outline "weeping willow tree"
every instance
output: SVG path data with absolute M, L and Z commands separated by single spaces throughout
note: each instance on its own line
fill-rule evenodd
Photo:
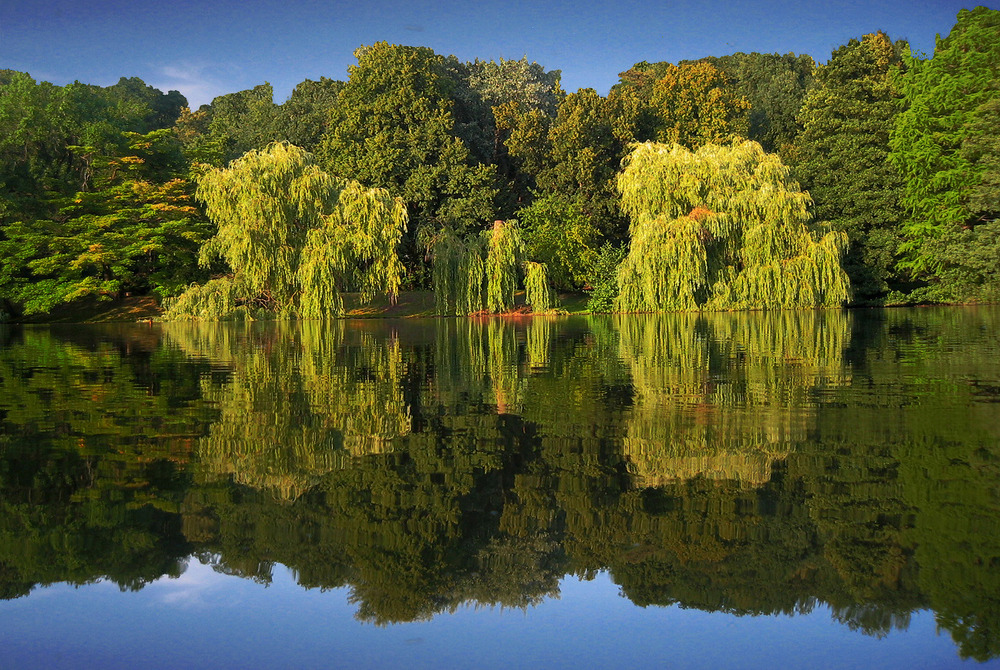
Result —
M 533 312 L 542 313 L 550 311 L 555 305 L 553 292 L 549 285 L 547 267 L 544 263 L 528 262 L 524 265 L 525 275 L 525 302 L 531 306 Z
M 309 318 L 343 314 L 342 292 L 359 291 L 366 300 L 378 293 L 396 296 L 404 269 L 395 251 L 407 223 L 405 205 L 382 189 L 367 189 L 355 182 L 340 180 L 320 170 L 307 152 L 289 144 L 275 143 L 260 151 L 250 151 L 227 167 L 214 170 L 201 177 L 197 193 L 219 232 L 202 246 L 199 259 L 204 266 L 220 258 L 232 272 L 189 290 L 167 305 L 165 320 L 254 318 L 259 315 L 299 316 Z
M 484 310 L 484 250 L 482 238 L 478 236 L 472 236 L 462 239 L 450 227 L 445 227 L 438 235 L 433 243 L 433 280 L 436 309 L 440 315 L 452 314 L 467 315 Z
M 517 286 L 519 262 L 523 256 L 524 245 L 516 222 L 496 220 L 492 229 L 486 232 L 487 242 L 487 253 L 485 265 L 486 283 L 486 307 L 491 312 L 497 313 L 509 310 L 514 304 L 514 296 Z
M 629 252 L 617 273 L 620 292 L 616 305 L 620 311 L 633 312 L 692 310 L 767 309 L 842 305 L 849 297 L 849 280 L 840 263 L 848 240 L 843 232 L 824 231 L 809 225 L 808 194 L 801 192 L 777 156 L 766 154 L 756 142 L 738 141 L 729 146 L 705 145 L 693 153 L 680 146 L 646 142 L 635 147 L 618 179 L 623 209 L 631 219 Z
M 555 301 L 548 283 L 547 267 L 542 263 L 524 262 L 525 246 L 517 222 L 497 220 L 490 229 L 480 234 L 461 238 L 449 228 L 444 228 L 433 240 L 431 246 L 434 260 L 433 275 L 436 309 L 439 314 L 467 315 L 479 312 L 503 313 L 513 308 L 519 280 L 523 274 L 526 293 L 526 302 L 537 312 L 550 311 Z

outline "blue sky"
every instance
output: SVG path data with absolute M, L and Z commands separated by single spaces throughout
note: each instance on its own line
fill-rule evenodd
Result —
M 907 38 L 914 50 L 932 54 L 935 34 L 947 35 L 959 9 L 976 4 L 951 0 L 835 0 L 823 2 L 796 0 L 680 0 L 544 2 L 515 1 L 476 3 L 451 0 L 226 0 L 217 2 L 186 0 L 1 0 L 0 5 L 0 67 L 29 72 L 36 79 L 62 85 L 74 80 L 108 86 L 123 76 L 137 76 L 162 90 L 179 89 L 195 108 L 221 94 L 237 91 L 268 81 L 274 86 L 277 103 L 285 100 L 297 82 L 322 76 L 345 80 L 355 47 L 379 41 L 432 47 L 437 53 L 457 55 L 461 60 L 529 57 L 547 69 L 562 69 L 564 90 L 592 87 L 604 95 L 620 73 L 637 61 L 674 61 L 741 52 L 807 53 L 823 63 L 835 48 L 866 33 L 884 29 L 893 39 Z

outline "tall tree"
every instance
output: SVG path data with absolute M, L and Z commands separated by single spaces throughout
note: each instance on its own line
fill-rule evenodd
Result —
M 1000 97 L 996 83 L 1000 78 L 1000 11 L 978 8 L 959 11 L 956 23 L 948 36 L 937 40 L 933 57 L 929 59 L 907 58 L 908 70 L 899 83 L 909 107 L 899 115 L 890 139 L 890 158 L 904 176 L 904 202 L 907 218 L 903 226 L 903 267 L 933 285 L 940 284 L 943 261 L 934 252 L 934 242 L 965 227 L 973 229 L 996 218 L 997 212 L 980 209 L 987 202 L 979 191 L 988 182 L 989 165 L 962 150 L 982 137 L 996 136 L 996 127 L 980 120 L 992 114 L 990 104 Z
M 499 193 L 498 204 L 501 216 L 511 216 L 517 208 L 530 200 L 537 170 L 532 171 L 530 161 L 515 160 L 507 146 L 515 130 L 530 133 L 531 124 L 544 126 L 547 133 L 548 121 L 555 117 L 559 104 L 565 96 L 560 86 L 561 71 L 555 70 L 546 72 L 542 66 L 523 58 L 519 60 L 474 61 L 465 65 L 463 83 L 476 103 L 466 103 L 471 124 L 477 128 L 482 160 L 493 163 L 497 171 Z M 517 147 L 517 139 L 511 145 Z
M 591 89 L 581 89 L 575 93 L 568 95 L 559 106 L 558 115 L 547 132 L 547 149 L 536 181 L 540 191 L 547 194 L 559 194 L 576 202 L 582 212 L 601 233 L 614 239 L 623 237 L 625 223 L 619 212 L 614 186 L 614 178 L 626 151 L 625 144 L 616 133 L 607 100 Z
M 461 231 L 478 228 L 493 218 L 494 172 L 492 166 L 476 164 L 468 148 L 456 134 L 451 94 L 456 84 L 448 75 L 444 59 L 428 48 L 399 46 L 381 42 L 355 51 L 358 63 L 350 68 L 348 80 L 341 91 L 331 116 L 330 127 L 319 153 L 322 166 L 334 174 L 386 189 L 406 202 L 414 226 L 436 229 L 445 223 Z
M 847 235 L 810 229 L 807 197 L 789 177 L 789 171 L 775 154 L 765 154 L 758 143 L 745 141 L 726 146 L 708 144 L 693 153 L 678 145 L 643 143 L 633 150 L 618 181 L 623 207 L 632 220 L 630 252 L 618 270 L 619 295 L 618 306 L 624 312 L 668 310 L 774 308 L 840 305 L 849 298 L 849 282 L 840 262 Z
M 815 201 L 814 216 L 849 234 L 850 246 L 844 262 L 859 302 L 879 301 L 887 292 L 895 271 L 895 253 L 900 241 L 902 178 L 888 158 L 890 133 L 903 104 L 896 82 L 903 69 L 902 53 L 908 48 L 903 41 L 893 42 L 885 33 L 879 32 L 855 39 L 834 51 L 829 61 L 816 72 L 816 85 L 807 96 L 798 118 L 804 129 L 789 152 L 793 172 Z

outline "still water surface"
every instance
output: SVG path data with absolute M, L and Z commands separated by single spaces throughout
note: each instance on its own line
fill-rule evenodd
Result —
M 714 667 L 907 668 L 1000 667 L 1000 309 L 996 308 L 622 317 L 97 327 L 0 329 L 0 645 L 3 667 Z

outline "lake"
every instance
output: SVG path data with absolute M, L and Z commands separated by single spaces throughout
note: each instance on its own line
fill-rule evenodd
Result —
M 729 314 L 345 321 L 288 323 L 11 327 L 0 329 L 0 662 L 4 668 L 490 667 L 899 668 L 1000 667 L 1000 307 L 941 308 Z

